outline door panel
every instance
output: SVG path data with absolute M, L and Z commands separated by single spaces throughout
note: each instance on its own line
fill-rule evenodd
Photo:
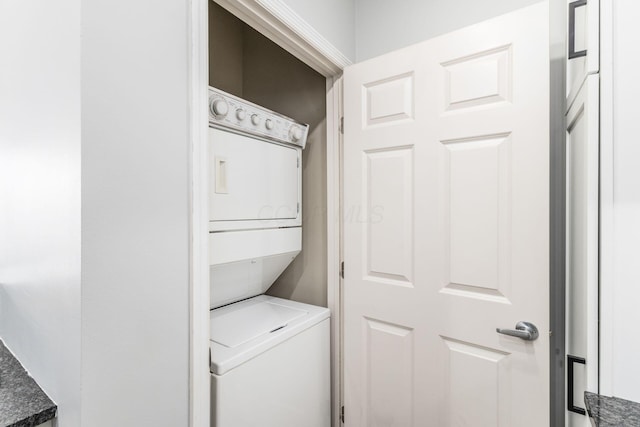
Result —
M 573 401 L 568 403 L 584 409 L 584 391 L 598 392 L 598 299 L 599 285 L 598 274 L 599 256 L 598 221 L 599 199 L 599 116 L 599 78 L 597 74 L 588 77 L 567 116 L 567 171 L 566 188 L 567 200 L 566 213 L 567 217 L 566 256 L 567 261 L 566 276 L 566 338 L 566 348 L 567 354 L 585 359 L 585 364 L 575 363 L 566 369 L 573 369 L 574 374 L 573 389 Z M 588 416 L 567 411 L 567 423 L 568 427 L 591 426 Z
M 548 8 L 542 3 L 350 67 L 345 70 L 344 221 L 345 269 L 344 292 L 345 421 L 347 426 L 541 426 L 549 423 L 548 261 L 549 251 L 549 145 Z M 535 342 L 497 334 L 496 328 L 513 328 L 521 319 L 536 324 L 541 334 Z
M 504 286 L 507 286 L 508 265 L 499 261 L 509 252 L 508 231 L 510 227 L 509 215 L 510 205 L 510 180 L 509 166 L 511 154 L 509 134 L 485 137 L 442 141 L 440 147 L 441 154 L 440 159 L 443 166 L 442 184 L 444 215 L 449 220 L 443 225 L 448 228 L 442 250 L 449 254 L 447 262 L 449 277 L 443 291 L 458 289 L 467 291 L 467 296 L 483 297 L 490 296 L 506 299 Z
M 447 111 L 506 101 L 510 101 L 510 46 L 505 46 L 478 53 L 467 57 L 457 59 L 442 64 L 445 72 L 445 97 L 445 110 Z
M 364 418 L 364 425 L 372 426 L 410 425 L 415 402 L 413 386 L 415 372 L 413 360 L 414 336 L 412 328 L 364 317 L 363 323 L 366 351 L 366 359 L 363 365 L 363 376 L 366 380 L 365 389 L 367 394 L 366 398 L 370 409 L 376 409 L 367 411 Z M 388 369 L 389 363 L 397 364 L 400 368 L 396 370 Z M 383 353 L 376 350 L 387 347 L 388 351 Z
M 385 123 L 394 122 L 411 119 L 413 118 L 413 75 L 410 73 L 384 79 L 380 81 L 370 83 L 363 86 L 363 96 L 366 107 L 365 114 L 365 122 L 367 127 Z
M 366 210 L 369 214 L 367 221 L 368 226 L 364 242 L 366 274 L 370 280 L 393 285 L 412 286 L 413 278 L 414 240 L 413 217 L 413 151 L 411 147 L 400 147 L 392 149 L 365 151 L 365 180 L 364 185 Z
M 508 417 L 494 410 L 500 406 L 509 406 L 511 397 L 509 390 L 510 360 L 507 353 L 498 350 L 485 348 L 448 339 L 444 339 L 447 353 L 444 358 L 448 361 L 446 369 L 447 375 L 445 382 L 448 386 L 446 391 L 447 409 L 447 426 L 489 426 L 508 425 Z

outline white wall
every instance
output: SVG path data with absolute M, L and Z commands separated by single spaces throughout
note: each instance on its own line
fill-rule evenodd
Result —
M 383 0 L 355 0 L 355 44 L 355 58 L 358 62 L 458 29 L 535 3 L 541 0 L 485 0 L 481 1 L 459 0 L 403 0 L 399 1 Z
M 28 1 L 0 1 L 0 336 L 49 396 L 59 405 L 59 427 L 80 426 L 80 0 Z
M 91 427 L 110 426 L 187 426 L 189 389 L 189 158 L 190 154 L 188 108 L 188 2 L 168 0 L 117 1 L 82 1 L 82 402 L 82 425 Z
M 278 0 L 285 3 L 349 59 L 354 63 L 356 58 L 355 39 L 355 0 Z
M 638 23 L 640 19 L 640 4 L 634 0 L 615 0 L 614 7 L 613 25 L 614 29 L 613 75 L 614 89 L 613 93 L 614 173 L 613 179 L 614 187 L 614 234 L 613 249 L 614 253 L 613 314 L 613 344 L 612 395 L 640 402 L 640 341 L 638 337 L 637 326 L 640 322 L 640 311 L 638 307 L 640 300 L 640 269 L 638 265 L 640 248 L 640 144 L 637 139 L 640 134 L 640 122 L 638 118 L 638 99 L 640 99 L 640 81 L 637 74 L 640 64 L 640 60 L 637 55 L 637 42 L 640 38 Z

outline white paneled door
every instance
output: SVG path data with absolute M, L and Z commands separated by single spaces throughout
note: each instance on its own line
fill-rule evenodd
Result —
M 345 70 L 344 203 L 344 355 L 345 425 L 351 427 L 431 426 L 538 427 L 549 424 L 549 102 L 548 5 L 544 2 L 350 67 Z M 519 320 L 537 325 L 539 337 L 532 341 L 496 332 L 496 328 L 514 329 Z

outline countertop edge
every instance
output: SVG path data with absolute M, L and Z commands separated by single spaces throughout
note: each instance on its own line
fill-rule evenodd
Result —
M 57 410 L 57 406 L 55 404 L 50 408 L 45 409 L 37 413 L 32 415 L 7 426 L 5 427 L 35 427 L 42 424 L 55 418 Z
M 594 427 L 609 427 L 627 425 L 632 426 L 640 426 L 640 403 L 635 402 L 615 397 L 602 396 L 596 393 L 585 391 L 584 398 L 586 409 L 591 422 Z
M 35 427 L 54 419 L 57 415 L 58 406 L 42 389 L 21 363 L 5 344 L 2 338 L 0 338 L 0 427 Z

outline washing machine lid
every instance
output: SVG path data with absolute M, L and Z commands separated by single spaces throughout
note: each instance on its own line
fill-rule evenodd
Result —
M 267 334 L 272 333 L 287 326 L 290 322 L 307 315 L 308 311 L 285 306 L 271 301 L 263 301 L 243 306 L 239 309 L 235 307 L 225 312 L 213 312 L 211 316 L 211 340 L 228 348 L 234 348 Z
M 218 375 L 222 375 L 288 339 L 328 318 L 330 313 L 329 309 L 268 296 L 262 295 L 210 311 L 210 323 L 211 339 L 210 343 L 211 357 L 211 372 Z

